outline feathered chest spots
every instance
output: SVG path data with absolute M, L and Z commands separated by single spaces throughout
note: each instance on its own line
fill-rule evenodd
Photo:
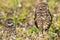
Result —
M 48 7 L 46 3 L 39 3 L 36 8 L 35 17 L 36 22 L 35 20 L 35 22 L 38 27 L 39 28 L 44 27 L 41 29 L 45 29 L 48 28 L 48 24 L 49 25 L 51 21 L 51 17 L 50 13 L 48 9 Z

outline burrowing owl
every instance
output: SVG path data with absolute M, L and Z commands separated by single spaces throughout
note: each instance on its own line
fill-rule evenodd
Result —
M 50 12 L 49 12 L 47 3 L 42 2 L 38 4 L 35 11 L 35 23 L 36 27 L 42 31 L 42 34 L 44 30 L 45 32 L 50 26 L 52 19 Z
M 6 38 L 5 38 L 6 40 L 10 40 L 11 36 L 12 36 L 12 39 L 15 39 L 13 37 L 15 37 L 15 33 L 16 31 L 15 31 L 14 20 L 12 18 L 7 18 L 4 23 L 4 28 L 3 29 L 4 34 L 6 33 Z M 4 35 L 3 36 L 4 36 Z

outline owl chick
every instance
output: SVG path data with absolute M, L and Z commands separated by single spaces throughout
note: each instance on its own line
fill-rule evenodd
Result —
M 41 31 L 43 35 L 43 32 L 47 30 L 48 29 L 49 29 L 52 19 L 50 12 L 49 12 L 47 3 L 42 2 L 38 4 L 35 10 L 35 24 L 37 28 L 41 30 Z

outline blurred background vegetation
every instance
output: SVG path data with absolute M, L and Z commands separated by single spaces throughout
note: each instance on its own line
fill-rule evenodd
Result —
M 52 16 L 52 23 L 48 31 L 48 34 L 45 34 L 44 38 L 41 38 L 40 32 L 39 29 L 36 28 L 36 26 L 34 25 L 34 12 L 33 11 L 35 11 L 35 5 L 37 0 L 0 0 L 0 20 L 2 18 L 2 21 L 4 23 L 4 22 L 8 17 L 7 17 L 8 12 L 10 12 L 10 9 L 12 9 L 12 11 L 15 11 L 11 14 L 12 16 L 8 16 L 11 18 L 15 21 L 16 30 L 15 29 L 16 33 L 15 36 L 12 36 L 15 37 L 15 38 L 12 39 L 12 40 L 60 40 L 59 38 L 60 38 L 60 0 L 48 0 L 48 7 L 50 12 Z M 8 40 L 8 39 L 6 39 L 6 37 L 5 36 L 6 34 L 4 35 L 4 33 L 3 34 L 1 30 L 5 30 L 3 29 L 4 28 L 4 26 L 0 24 L 0 40 L 4 40 L 5 39 L 5 40 Z M 16 37 L 15 36 L 16 36 Z M 10 40 L 10 39 L 9 39 Z

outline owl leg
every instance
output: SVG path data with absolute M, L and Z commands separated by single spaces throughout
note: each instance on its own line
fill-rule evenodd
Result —
M 41 35 L 41 37 L 44 38 L 44 33 L 43 28 L 40 29 Z

